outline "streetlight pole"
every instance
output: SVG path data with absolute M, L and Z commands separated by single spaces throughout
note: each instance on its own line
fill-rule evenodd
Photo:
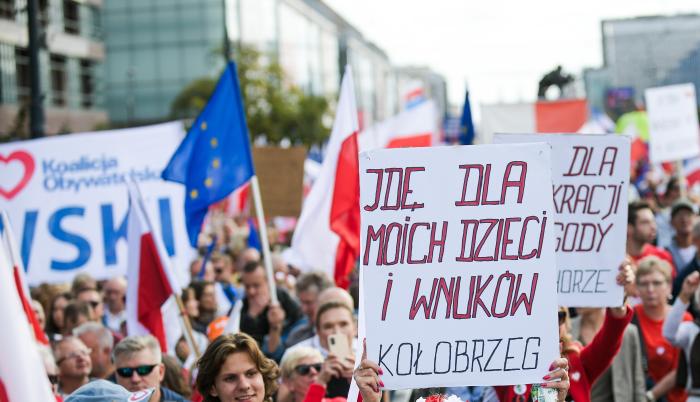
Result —
M 27 0 L 28 20 L 27 18 L 29 42 L 28 45 L 30 77 L 30 134 L 32 138 L 39 138 L 44 136 L 44 112 L 42 102 L 43 96 L 41 92 L 39 52 L 40 44 L 38 14 L 38 4 L 37 0 Z

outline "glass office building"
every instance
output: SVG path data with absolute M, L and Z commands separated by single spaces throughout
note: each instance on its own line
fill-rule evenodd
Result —
M 606 20 L 601 23 L 603 45 L 604 67 L 590 75 L 591 80 L 607 83 L 610 88 L 633 88 L 635 100 L 640 106 L 643 102 L 644 90 L 650 87 L 683 82 L 698 82 L 700 71 L 697 67 L 697 54 L 700 47 L 700 15 L 688 15 L 639 17 L 635 18 Z M 587 82 L 587 87 L 595 86 L 594 82 Z M 599 97 L 598 90 L 594 95 Z
M 104 0 L 104 18 L 107 58 L 105 68 L 106 104 L 111 120 L 117 124 L 137 124 L 168 119 L 172 102 L 179 91 L 195 79 L 203 77 L 216 77 L 223 68 L 222 50 L 226 33 L 232 46 L 241 43 L 254 46 L 272 60 L 278 60 L 290 82 L 308 93 L 326 96 L 335 99 L 346 62 L 353 67 L 362 124 L 368 125 L 394 114 L 399 106 L 396 84 L 397 75 L 386 54 L 323 2 L 314 0 Z
M 45 133 L 52 134 L 63 132 L 88 131 L 107 122 L 107 115 L 104 109 L 102 79 L 102 65 L 105 55 L 102 37 L 101 0 L 39 0 L 38 16 L 41 33 L 45 39 L 39 53 L 41 82 L 45 113 Z M 21 113 L 26 115 L 30 93 L 26 0 L 0 0 L 0 135 L 10 135 L 22 124 L 16 116 Z

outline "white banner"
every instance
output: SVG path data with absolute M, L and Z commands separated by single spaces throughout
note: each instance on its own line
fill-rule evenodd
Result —
M 494 138 L 494 143 L 546 142 L 552 146 L 552 175 L 555 217 L 554 222 L 554 232 L 558 271 L 557 286 L 559 305 L 577 307 L 594 307 L 621 306 L 623 299 L 623 288 L 617 285 L 615 279 L 620 264 L 625 257 L 627 228 L 627 202 L 630 168 L 630 140 L 628 136 L 616 135 L 541 134 L 497 134 Z
M 0 208 L 8 212 L 27 271 L 29 284 L 68 282 L 78 273 L 85 272 L 99 279 L 126 274 L 126 214 L 128 207 L 126 180 L 132 178 L 138 181 L 156 232 L 161 235 L 181 284 L 189 281 L 188 265 L 193 254 L 186 235 L 183 207 L 184 186 L 163 181 L 159 175 L 186 132 L 179 121 L 163 124 L 136 128 L 50 137 L 34 140 L 0 144 Z
M 360 154 L 361 262 L 368 356 L 384 370 L 382 377 L 387 389 L 420 388 L 438 386 L 497 385 L 540 382 L 554 359 L 559 356 L 556 289 L 556 274 L 552 215 L 552 192 L 549 145 L 528 144 L 425 148 L 371 151 Z
M 649 131 L 650 135 L 649 144 L 650 160 L 656 163 L 661 162 L 676 161 L 697 156 L 700 152 L 700 132 L 698 126 L 697 104 L 695 87 L 693 83 L 645 89 L 645 97 L 649 123 Z

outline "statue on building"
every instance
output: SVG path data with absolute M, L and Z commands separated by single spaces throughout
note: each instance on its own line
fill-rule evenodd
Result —
M 568 74 L 564 74 L 561 66 L 557 66 L 554 70 L 544 75 L 539 82 L 538 91 L 538 99 L 545 99 L 545 95 L 547 90 L 552 86 L 557 86 L 560 91 L 560 97 L 564 92 L 564 87 L 573 82 L 574 80 L 573 75 Z

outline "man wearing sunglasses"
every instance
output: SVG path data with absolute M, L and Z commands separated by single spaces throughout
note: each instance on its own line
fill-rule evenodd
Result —
M 114 347 L 113 358 L 116 368 L 116 375 L 117 383 L 129 391 L 134 392 L 150 388 L 156 389 L 150 401 L 161 402 L 185 402 L 184 397 L 160 385 L 165 373 L 165 367 L 162 361 L 161 349 L 157 339 L 150 335 L 144 336 L 132 336 L 125 338 Z

